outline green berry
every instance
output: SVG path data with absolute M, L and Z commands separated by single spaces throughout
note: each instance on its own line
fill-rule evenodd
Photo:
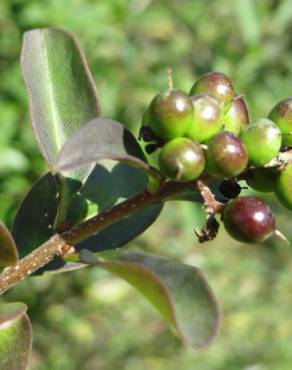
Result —
M 162 139 L 167 140 L 183 136 L 191 125 L 193 113 L 193 105 L 190 97 L 180 90 L 170 89 L 155 96 L 150 105 L 147 119 L 149 128 L 159 137 Z
M 211 72 L 204 75 L 198 79 L 192 87 L 190 91 L 190 95 L 194 95 L 200 93 L 206 93 L 211 95 L 215 97 L 226 106 L 227 110 L 229 108 L 231 103 L 234 96 L 234 89 L 230 80 L 224 73 L 220 72 Z
M 275 181 L 274 188 L 275 194 L 280 203 L 287 209 L 291 211 L 292 211 L 292 164 L 290 163 L 284 168 L 276 179 Z
M 272 192 L 274 189 L 274 182 L 277 176 L 278 175 L 276 170 L 271 168 L 263 168 L 259 167 L 259 168 L 250 169 L 247 173 L 245 178 L 248 185 L 248 186 L 257 191 L 260 192 L 266 193 L 267 192 Z
M 185 135 L 187 137 L 198 142 L 202 142 L 210 138 L 221 130 L 222 126 L 222 104 L 214 97 L 204 93 L 202 93 L 191 97 L 193 105 L 193 115 L 192 122 L 188 130 Z
M 242 140 L 246 146 L 248 152 L 249 162 L 253 165 L 259 167 L 263 166 L 275 157 L 279 152 L 281 145 L 282 138 L 281 137 L 281 133 L 279 129 L 271 120 L 267 119 L 258 119 L 253 123 L 246 126 L 242 132 L 240 136 Z
M 224 116 L 224 126 L 225 130 L 232 132 L 237 135 L 241 132 L 244 127 L 249 123 L 249 119 L 247 107 L 242 97 L 240 96 L 236 96 L 232 101 L 231 106 Z
M 206 153 L 206 168 L 208 172 L 214 176 L 219 177 L 234 177 L 238 175 L 245 170 L 248 162 L 248 158 L 247 151 L 244 144 L 242 142 L 237 136 L 230 132 L 226 131 L 221 131 L 207 142 L 208 148 L 205 153 Z
M 164 176 L 168 178 L 173 179 L 180 181 L 190 181 L 195 179 L 201 174 L 204 169 L 205 165 L 205 161 L 204 154 L 199 144 L 186 138 L 177 138 L 172 140 L 165 144 L 160 153 L 159 160 L 159 164 L 160 170 Z
M 269 115 L 269 118 L 276 123 L 283 135 L 282 139 L 283 143 L 284 144 L 288 146 L 292 146 L 292 97 L 286 99 L 279 102 L 271 111 Z

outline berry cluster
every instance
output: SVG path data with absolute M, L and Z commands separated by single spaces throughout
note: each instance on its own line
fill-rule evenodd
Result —
M 238 240 L 246 242 L 255 242 L 262 241 L 276 232 L 274 218 L 266 204 L 255 196 L 239 196 L 241 188 L 237 181 L 244 178 L 251 188 L 261 192 L 273 191 L 281 204 L 292 212 L 292 165 L 291 160 L 292 138 L 292 97 L 281 101 L 272 109 L 267 118 L 260 118 L 250 124 L 247 107 L 243 97 L 237 94 L 229 78 L 222 72 L 211 72 L 198 79 L 191 88 L 189 95 L 182 91 L 174 88 L 170 77 L 168 89 L 156 95 L 143 116 L 140 138 L 147 142 L 146 150 L 149 154 L 160 148 L 158 163 L 160 171 L 166 179 L 185 182 L 196 180 L 204 173 L 211 177 L 222 178 L 221 192 L 229 200 L 220 210 L 225 227 L 231 236 Z M 289 154 L 287 161 L 280 161 L 280 152 Z

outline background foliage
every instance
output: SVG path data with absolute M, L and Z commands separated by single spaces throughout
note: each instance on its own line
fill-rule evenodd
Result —
M 265 116 L 276 102 L 291 95 L 292 67 L 292 9 L 290 0 L 219 0 L 215 1 L 173 0 L 166 1 L 136 0 L 1 0 L 0 6 L 0 218 L 10 226 L 18 204 L 29 187 L 47 170 L 39 153 L 30 127 L 26 94 L 20 74 L 19 60 L 22 32 L 32 28 L 50 26 L 61 27 L 75 34 L 85 51 L 100 94 L 104 116 L 121 121 L 136 134 L 142 112 L 155 94 L 166 87 L 165 67 L 172 67 L 176 86 L 188 91 L 196 78 L 203 73 L 212 70 L 221 70 L 231 77 L 238 92 L 246 96 L 252 118 Z M 193 227 L 202 225 L 202 210 L 196 205 L 186 203 L 168 204 L 158 222 L 128 247 L 168 256 L 197 265 L 205 272 L 220 302 L 224 317 L 220 334 L 214 344 L 203 352 L 196 354 L 186 352 L 148 303 L 124 282 L 96 269 L 86 269 L 62 275 L 33 278 L 23 282 L 6 295 L 6 300 L 26 301 L 34 327 L 34 349 L 30 370 L 47 370 L 144 369 L 163 370 L 220 369 L 287 370 L 291 368 L 292 323 L 291 304 L 292 258 L 290 248 L 273 239 L 259 246 L 240 245 L 229 238 L 222 229 L 217 240 L 200 246 L 194 238 Z M 272 197 L 268 197 L 273 210 L 277 213 L 278 227 L 292 239 L 291 214 L 279 208 Z

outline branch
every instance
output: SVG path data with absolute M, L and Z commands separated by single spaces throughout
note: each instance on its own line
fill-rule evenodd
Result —
M 62 257 L 75 252 L 74 245 L 75 245 L 101 230 L 134 213 L 148 206 L 161 203 L 169 197 L 173 195 L 186 190 L 195 188 L 194 182 L 183 183 L 173 182 L 166 182 L 156 193 L 151 193 L 145 190 L 107 210 L 71 228 L 60 234 L 55 234 L 47 241 L 18 262 L 16 265 L 6 268 L 0 275 L 0 294 L 12 287 L 17 283 L 51 261 L 56 257 Z
M 292 149 L 289 149 L 289 150 L 282 152 L 281 152 L 267 164 L 264 166 L 267 168 L 271 167 L 272 168 L 279 168 L 287 166 L 287 165 L 292 163 Z
M 71 228 L 60 234 L 55 234 L 47 241 L 28 255 L 19 261 L 16 265 L 6 268 L 0 275 L 0 295 L 4 292 L 26 277 L 45 265 L 57 257 L 62 257 L 75 252 L 74 245 L 116 222 L 150 205 L 158 204 L 167 200 L 181 192 L 189 190 L 193 191 L 197 187 L 203 199 L 205 208 L 207 215 L 206 228 L 199 232 L 198 236 L 207 240 L 211 239 L 216 231 L 216 224 L 214 221 L 214 213 L 219 213 L 222 206 L 214 197 L 205 181 L 211 180 L 209 174 L 203 174 L 200 178 L 195 181 L 184 183 L 169 181 L 163 184 L 157 192 L 151 193 L 145 190 L 109 209 Z M 282 167 L 288 163 L 292 163 L 292 148 L 288 151 L 281 153 L 266 166 L 271 167 Z

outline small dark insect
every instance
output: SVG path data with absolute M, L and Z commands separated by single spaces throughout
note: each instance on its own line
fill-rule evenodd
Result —
M 242 189 L 240 185 L 235 181 L 231 180 L 223 180 L 219 187 L 219 189 L 222 195 L 227 198 L 229 199 L 236 198 L 240 193 Z

